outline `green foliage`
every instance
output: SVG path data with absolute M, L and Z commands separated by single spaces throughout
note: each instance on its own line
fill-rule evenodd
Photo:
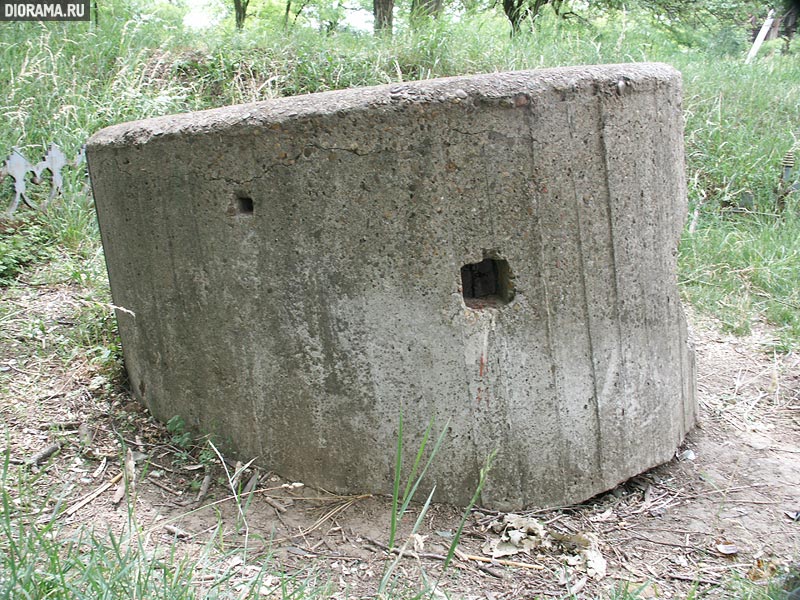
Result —
M 800 91 L 800 63 L 787 55 L 759 59 L 753 65 L 744 65 L 742 60 L 729 59 L 700 64 L 692 60 L 681 61 L 685 88 L 686 138 L 687 163 L 691 201 L 708 203 L 706 208 L 715 213 L 725 206 L 736 206 L 743 192 L 752 195 L 755 211 L 774 212 L 776 205 L 776 190 L 781 171 L 781 159 L 788 150 L 797 149 L 795 137 L 800 119 L 800 105 L 796 100 Z
M 53 256 L 52 243 L 46 231 L 46 227 L 36 221 L 21 221 L 11 222 L 4 224 L 0 219 L 0 287 L 12 283 L 25 267 Z
M 426 429 L 417 450 L 414 461 L 401 497 L 399 493 L 403 466 L 403 421 L 401 412 L 399 419 L 398 429 L 395 470 L 393 482 L 392 508 L 389 540 L 388 544 L 391 549 L 394 545 L 397 530 L 400 520 L 405 513 L 428 469 L 432 463 L 441 446 L 448 427 L 447 422 L 442 429 L 422 469 L 420 468 L 428 443 L 433 424 L 432 419 Z
M 497 453 L 495 448 L 486 459 L 479 473 L 479 481 L 471 499 L 464 511 L 452 541 L 449 547 L 443 566 L 443 571 L 446 571 L 454 556 L 462 535 L 464 527 L 473 507 L 477 505 L 480 500 L 482 491 L 488 479 L 488 476 Z
M 99 373 L 109 378 L 122 378 L 122 363 L 121 348 L 116 320 L 111 306 L 90 296 L 84 300 L 80 311 L 76 314 L 74 324 L 70 332 L 71 343 L 81 349 L 89 360 L 97 369 Z
M 796 203 L 781 217 L 735 214 L 728 217 L 707 217 L 693 234 L 686 234 L 681 245 L 680 262 L 683 289 L 690 301 L 702 311 L 717 318 L 724 329 L 739 334 L 749 333 L 754 321 L 761 318 L 776 326 L 778 338 L 776 349 L 788 351 L 800 338 L 800 220 Z
M 786 575 L 774 578 L 765 585 L 759 585 L 742 576 L 733 576 L 726 584 L 726 592 L 728 596 L 740 600 L 795 600 L 795 593 L 790 596 L 789 592 L 797 592 L 800 588 L 795 588 L 796 583 L 793 579 L 796 575 L 797 568 L 795 567 Z
M 396 456 L 393 484 L 390 527 L 388 548 L 396 550 L 395 543 L 400 521 L 405 514 L 429 468 L 437 455 L 449 427 L 449 420 L 440 432 L 424 466 L 420 470 L 433 427 L 433 420 L 430 421 L 417 448 L 416 454 L 401 497 L 400 491 L 403 468 L 404 440 L 402 411 L 398 421 Z M 443 562 L 442 576 L 447 572 L 461 539 L 464 527 L 473 507 L 477 504 L 487 480 L 496 451 L 489 455 L 480 471 L 478 484 L 469 503 L 464 510 L 460 521 Z M 378 596 L 382 599 L 392 582 L 392 574 L 399 563 L 411 539 L 421 527 L 435 493 L 435 484 L 420 509 L 409 537 L 397 554 L 396 558 L 386 569 L 379 585 Z M 437 582 L 428 590 L 423 593 L 433 598 L 438 586 Z
M 709 37 L 708 53 L 710 57 L 727 58 L 740 58 L 745 55 L 749 48 L 750 44 L 750 40 L 747 32 L 742 27 L 729 26 L 721 28 Z
M 175 415 L 166 422 L 167 429 L 171 436 L 171 443 L 180 449 L 187 450 L 193 443 L 193 438 L 190 432 L 187 431 L 183 418 L 178 415 Z

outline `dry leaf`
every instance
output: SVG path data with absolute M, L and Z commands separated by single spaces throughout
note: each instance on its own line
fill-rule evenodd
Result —
M 521 553 L 531 554 L 531 550 L 541 551 L 554 548 L 554 540 L 560 542 L 570 553 L 561 557 L 565 564 L 584 569 L 588 577 L 599 580 L 607 575 L 607 562 L 602 556 L 598 537 L 592 533 L 565 534 L 546 530 L 541 522 L 531 517 L 527 517 L 511 513 L 489 524 L 489 529 L 502 535 L 498 538 L 487 541 L 482 548 L 483 553 L 496 559 Z M 613 511 L 609 509 L 598 518 L 607 519 L 613 516 Z
M 583 577 L 568 588 L 568 594 L 573 596 L 578 594 L 586 585 L 588 579 L 587 577 Z
M 592 548 L 581 551 L 586 561 L 587 573 L 588 576 L 596 580 L 604 578 L 607 572 L 607 562 L 602 555 L 599 549 Z
M 581 566 L 583 562 L 583 558 L 578 555 L 565 555 L 564 559 L 567 565 L 575 567 Z
M 499 558 L 503 556 L 509 556 L 523 552 L 529 554 L 531 550 L 551 547 L 550 537 L 541 522 L 533 518 L 510 513 L 503 516 L 502 520 L 495 520 L 488 527 L 493 531 L 501 534 L 500 538 L 488 541 L 483 547 L 482 551 L 493 558 Z
M 578 556 L 574 557 L 567 557 L 567 563 L 576 566 L 581 563 L 585 564 L 587 575 L 597 580 L 604 578 L 607 572 L 607 562 L 600 551 L 599 545 L 599 540 L 595 534 L 587 532 L 583 532 L 574 534 L 563 534 L 554 532 L 552 535 L 554 539 L 566 544 L 574 546 L 578 549 Z
M 93 440 L 94 433 L 89 427 L 87 423 L 83 422 L 78 426 L 78 434 L 79 442 L 82 448 L 88 448 L 91 444 Z
M 95 479 L 99 477 L 104 471 L 107 463 L 107 460 L 104 456 L 100 464 L 93 472 L 91 476 Z
M 505 541 L 494 539 L 488 541 L 482 548 L 483 553 L 493 558 L 500 558 L 517 554 L 523 550 L 520 547 Z
M 527 537 L 525 532 L 518 530 L 509 530 L 506 534 L 510 543 L 516 546 L 520 546 L 523 540 Z
M 125 485 L 124 480 L 119 482 L 116 489 L 113 497 L 112 498 L 112 503 L 115 507 L 121 502 L 125 494 Z
M 590 522 L 604 522 L 610 520 L 614 515 L 613 508 L 609 508 L 603 512 L 603 513 L 589 517 Z

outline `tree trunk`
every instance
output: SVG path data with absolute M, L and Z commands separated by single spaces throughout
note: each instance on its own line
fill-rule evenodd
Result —
M 794 35 L 797 28 L 798 17 L 798 13 L 800 13 L 800 8 L 796 5 L 791 8 L 783 17 L 784 34 L 787 38 L 791 39 Z
M 244 24 L 246 17 L 246 13 L 249 2 L 249 0 L 234 0 L 235 16 L 235 20 L 236 28 L 240 30 L 243 29 Z
M 525 0 L 503 0 L 503 9 L 512 27 L 512 36 L 517 35 L 520 31 L 520 24 L 525 15 L 524 9 L 525 5 Z
M 442 0 L 412 0 L 411 9 L 411 19 L 412 25 L 416 27 L 431 18 L 438 18 L 441 12 L 443 4 Z
M 392 35 L 393 17 L 394 0 L 373 0 L 374 29 L 375 35 Z
M 534 0 L 531 2 L 528 0 L 503 0 L 503 9 L 512 26 L 512 37 L 521 32 L 521 23 L 526 17 L 530 17 L 533 21 L 539 13 L 542 7 L 549 3 L 552 0 Z M 560 0 L 557 7 L 562 6 Z

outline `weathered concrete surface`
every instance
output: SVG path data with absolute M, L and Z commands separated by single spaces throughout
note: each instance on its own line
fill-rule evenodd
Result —
M 90 140 L 87 152 L 115 304 L 132 312 L 117 312 L 132 391 L 162 420 L 179 413 L 195 429 L 216 434 L 229 448 L 286 476 L 339 492 L 390 491 L 399 414 L 405 414 L 407 462 L 431 417 L 441 427 L 449 418 L 449 436 L 432 469 L 439 499 L 465 504 L 473 493 L 481 464 L 493 448 L 499 450 L 482 502 L 500 509 L 581 501 L 670 458 L 695 419 L 694 366 L 676 286 L 676 248 L 686 212 L 679 74 L 665 65 L 639 64 L 480 75 L 310 95 L 120 125 L 101 131 Z

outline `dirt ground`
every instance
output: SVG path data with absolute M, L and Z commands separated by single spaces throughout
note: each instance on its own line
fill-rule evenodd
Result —
M 625 585 L 640 590 L 640 597 L 683 598 L 693 591 L 699 597 L 731 598 L 729 585 L 738 578 L 762 582 L 800 561 L 800 354 L 770 354 L 770 329 L 761 326 L 745 339 L 719 333 L 714 324 L 692 317 L 698 367 L 699 423 L 672 461 L 582 505 L 520 514 L 515 518 L 476 509 L 469 515 L 454 564 L 442 575 L 442 562 L 461 517 L 461 510 L 439 504 L 430 507 L 416 536 L 410 533 L 420 507 L 416 505 L 402 520 L 397 546 L 406 545 L 402 558 L 386 552 L 392 503 L 385 497 L 340 497 L 284 480 L 250 466 L 240 469 L 232 488 L 221 462 L 211 449 L 179 447 L 164 426 L 152 420 L 106 372 L 96 350 L 75 350 L 74 331 L 87 302 L 87 290 L 70 283 L 46 283 L 59 277 L 48 267 L 29 273 L 27 285 L 0 290 L 0 410 L 12 468 L 38 472 L 30 508 L 45 518 L 57 518 L 67 532 L 81 525 L 123 533 L 129 519 L 122 472 L 127 464 L 136 486 L 129 485 L 135 519 L 153 545 L 168 547 L 172 542 L 188 554 L 200 556 L 212 538 L 220 551 L 248 545 L 248 558 L 226 565 L 240 574 L 230 584 L 250 578 L 269 553 L 272 573 L 284 571 L 328 587 L 327 598 L 373 598 L 387 566 L 394 563 L 393 580 L 408 590 L 441 578 L 438 589 L 454 598 L 487 599 L 553 597 L 592 598 Z M 494 560 L 485 552 L 503 536 L 508 554 Z M 199 503 L 199 489 L 207 472 L 213 484 Z M 266 578 L 263 594 L 271 598 L 273 578 Z M 513 545 L 522 538 L 530 541 L 528 553 Z M 237 465 L 227 461 L 227 471 L 233 477 Z M 208 567 L 206 577 L 212 579 L 215 567 Z

